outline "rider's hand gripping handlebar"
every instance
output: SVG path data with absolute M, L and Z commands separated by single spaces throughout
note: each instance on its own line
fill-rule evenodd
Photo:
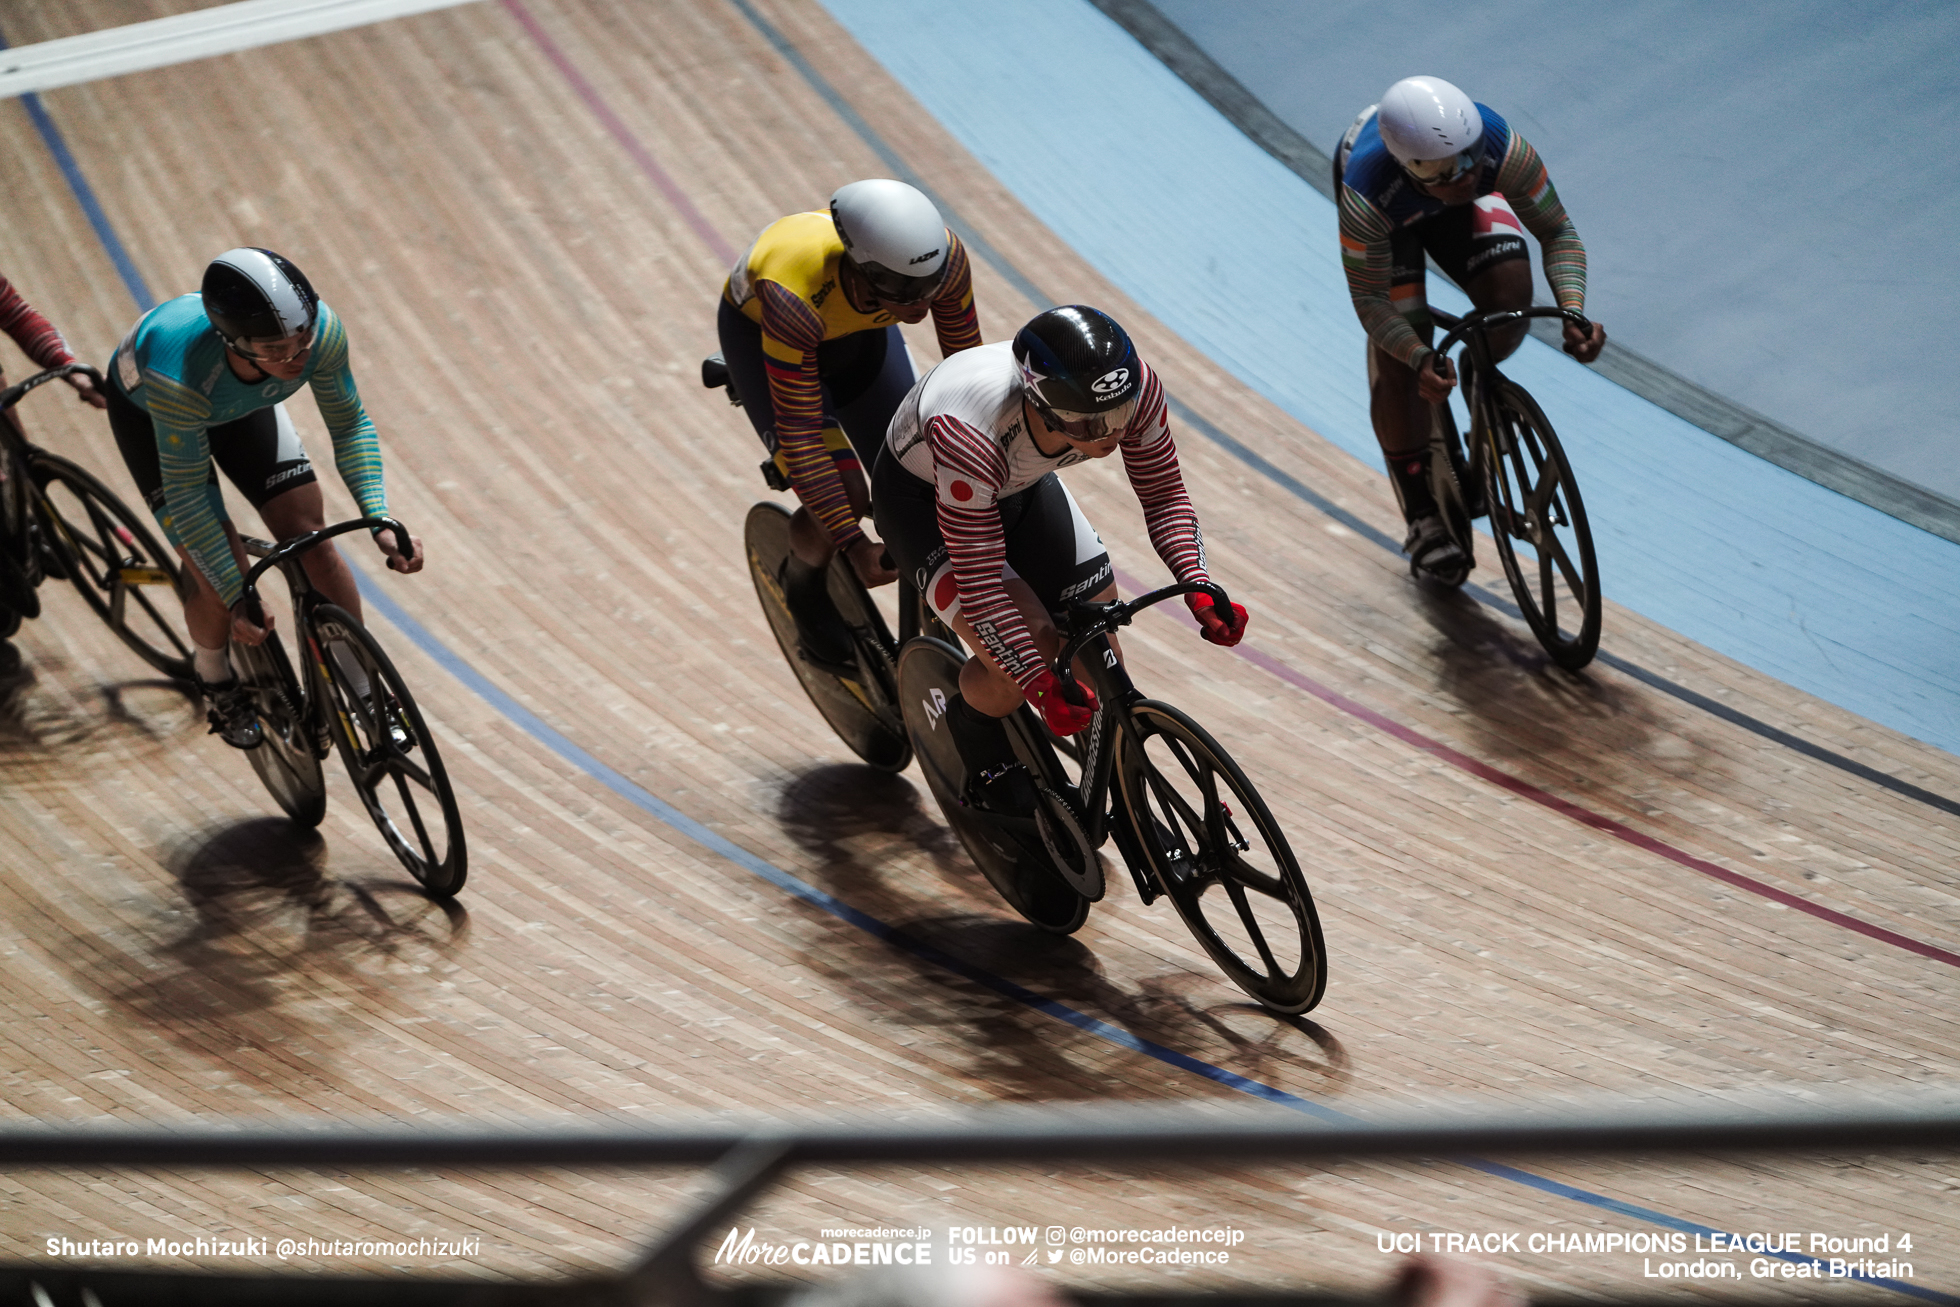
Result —
M 1061 685 L 1062 695 L 1071 703 L 1080 706 L 1084 701 L 1076 690 L 1071 669 L 1076 656 L 1088 641 L 1129 624 L 1137 613 L 1165 600 L 1186 594 L 1201 593 L 1210 597 L 1220 613 L 1231 613 L 1232 605 L 1224 589 L 1213 582 L 1186 582 L 1174 584 L 1148 593 L 1128 602 L 1116 601 L 1107 603 L 1077 602 L 1069 611 L 1069 636 L 1052 669 Z
M 340 523 L 286 540 L 269 550 L 245 576 L 241 596 L 236 606 L 254 625 L 264 627 L 264 612 L 256 589 L 257 581 L 268 569 L 279 566 L 295 555 L 303 553 L 330 538 L 365 528 L 373 532 L 385 529 L 392 531 L 405 556 L 412 545 L 405 527 L 396 519 L 389 517 L 364 517 Z

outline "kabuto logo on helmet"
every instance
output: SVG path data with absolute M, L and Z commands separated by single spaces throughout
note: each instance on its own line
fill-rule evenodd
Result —
M 1091 384 L 1091 391 L 1099 397 L 1104 397 L 1117 393 L 1128 384 L 1131 371 L 1127 368 L 1119 368 L 1106 374 Z

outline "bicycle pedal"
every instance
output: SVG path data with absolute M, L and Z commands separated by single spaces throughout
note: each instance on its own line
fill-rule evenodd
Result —
M 987 769 L 972 777 L 959 797 L 960 804 L 993 817 L 1030 822 L 1039 803 L 1039 793 L 1025 765 L 1017 761 Z M 998 782 L 1008 781 L 1017 774 L 1024 779 L 1025 785 L 1018 787 L 1009 784 L 1007 788 L 1016 792 L 1011 795 L 993 793 L 993 786 Z

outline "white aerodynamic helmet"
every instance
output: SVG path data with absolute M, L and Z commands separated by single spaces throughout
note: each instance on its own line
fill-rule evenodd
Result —
M 938 290 L 947 270 L 948 240 L 945 226 L 934 204 L 916 188 L 892 179 L 868 179 L 847 184 L 834 193 L 829 210 L 847 255 L 879 297 L 892 304 L 915 304 L 927 300 Z
M 1483 129 L 1482 115 L 1473 101 L 1456 86 L 1436 77 L 1416 76 L 1397 81 L 1383 96 L 1378 109 L 1379 130 L 1387 150 L 1413 178 L 1422 183 L 1445 183 L 1456 179 L 1476 165 Z

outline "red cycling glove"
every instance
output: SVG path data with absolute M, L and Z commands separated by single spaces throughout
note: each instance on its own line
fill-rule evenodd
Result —
M 1200 625 L 1202 638 L 1218 646 L 1229 647 L 1236 645 L 1244 635 L 1249 618 L 1245 608 L 1232 602 L 1229 624 L 1219 613 L 1211 596 L 1199 593 L 1190 593 L 1185 596 L 1187 604 Z
M 1069 736 L 1087 728 L 1098 704 L 1092 689 L 1078 681 L 1073 683 L 1085 701 L 1081 707 L 1071 703 L 1062 694 L 1062 684 L 1051 669 L 1043 668 L 1034 678 L 1027 690 L 1027 698 L 1040 714 L 1051 731 L 1058 736 Z

